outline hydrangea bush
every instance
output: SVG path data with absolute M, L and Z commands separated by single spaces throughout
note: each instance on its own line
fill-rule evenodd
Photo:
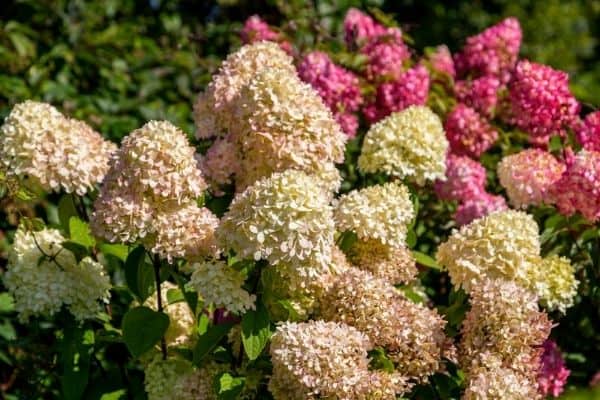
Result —
M 195 132 L 190 136 L 167 120 L 153 120 L 130 132 L 117 147 L 82 121 L 67 116 L 50 104 L 30 100 L 15 104 L 0 128 L 0 168 L 5 204 L 29 202 L 35 214 L 18 214 L 2 282 L 6 291 L 0 295 L 3 323 L 19 340 L 8 352 L 43 352 L 58 377 L 48 378 L 48 396 L 67 399 L 322 399 L 333 400 L 438 399 L 539 399 L 559 396 L 570 382 L 577 385 L 592 378 L 589 373 L 569 370 L 583 358 L 588 372 L 597 370 L 600 251 L 600 118 L 570 92 L 568 74 L 518 56 L 524 36 L 517 18 L 507 18 L 473 36 L 454 55 L 444 44 L 424 49 L 412 48 L 410 37 L 389 18 L 352 8 L 347 12 L 341 32 L 331 32 L 326 42 L 310 47 L 256 16 L 249 17 L 239 35 L 243 45 L 232 50 L 193 105 Z M 590 339 L 586 348 L 575 347 L 562 333 L 574 328 Z M 563 354 L 586 353 L 587 357 L 563 359 Z M 10 373 L 23 373 L 16 364 Z

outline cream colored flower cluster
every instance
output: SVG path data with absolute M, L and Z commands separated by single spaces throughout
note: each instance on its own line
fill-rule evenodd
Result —
M 179 301 L 172 303 L 168 303 L 168 295 L 169 291 L 179 289 L 176 285 L 167 281 L 161 284 L 161 296 L 163 307 L 163 312 L 167 314 L 170 320 L 168 328 L 164 336 L 168 346 L 180 346 L 191 345 L 195 337 L 195 318 L 193 313 L 186 301 Z M 144 305 L 154 310 L 158 310 L 158 301 L 155 291 L 144 303 Z
M 94 205 L 94 212 L 91 219 L 91 227 L 95 234 L 112 242 L 134 242 L 140 239 L 148 249 L 168 260 L 178 257 L 196 259 L 217 254 L 217 247 L 213 237 L 218 220 L 209 210 L 197 208 L 196 201 L 207 187 L 194 157 L 194 148 L 190 146 L 184 133 L 167 121 L 151 121 L 125 137 Z
M 256 295 L 250 294 L 242 288 L 246 277 L 240 272 L 227 265 L 224 261 L 204 261 L 206 262 L 196 263 L 192 265 L 193 272 L 190 281 L 188 285 L 198 292 L 199 295 L 206 304 L 213 304 L 217 307 L 226 309 L 226 310 L 235 314 L 242 314 L 246 311 L 255 308 Z
M 322 266 L 330 264 L 333 244 L 334 227 L 331 207 L 329 203 L 329 194 L 322 189 L 314 178 L 300 171 L 288 170 L 262 179 L 235 197 L 216 232 L 217 238 L 225 248 L 233 249 L 240 258 L 266 259 L 272 264 L 289 263 L 298 268 L 305 268 L 308 275 L 314 270 L 318 272 Z
M 341 323 L 318 321 L 312 321 L 304 323 L 282 323 L 272 338 L 270 349 L 274 370 L 268 387 L 276 400 L 302 400 L 326 398 L 337 399 L 395 399 L 397 394 L 405 392 L 408 387 L 407 382 L 400 376 L 380 371 L 368 371 L 369 363 L 367 352 L 372 347 L 369 339 L 356 329 Z
M 20 227 L 16 232 L 9 256 L 7 270 L 4 276 L 4 283 L 15 300 L 15 308 L 19 314 L 19 319 L 25 323 L 31 316 L 52 316 L 64 306 L 80 321 L 93 318 L 102 310 L 100 303 L 109 300 L 110 279 L 106 274 L 102 265 L 87 257 L 78 262 L 73 254 L 60 245 L 67 240 L 57 230 L 49 229 L 33 232 Z
M 379 346 L 385 349 L 389 357 L 395 364 L 399 373 L 412 380 L 423 381 L 431 374 L 441 369 L 442 357 L 451 355 L 452 349 L 444 333 L 445 322 L 435 311 L 409 301 L 393 286 L 384 280 L 374 277 L 368 272 L 355 268 L 349 268 L 336 278 L 322 300 L 319 314 L 323 319 L 347 324 L 366 334 L 375 346 Z
M 545 313 L 539 311 L 536 296 L 513 282 L 498 279 L 486 280 L 471 291 L 471 308 L 466 316 L 461 329 L 462 334 L 459 350 L 460 363 L 467 376 L 467 393 L 474 397 L 476 393 L 486 392 L 489 397 L 480 397 L 484 399 L 496 399 L 499 392 L 532 394 L 537 393 L 537 377 L 542 345 L 549 335 L 552 325 Z M 518 396 L 514 399 L 540 398 L 536 395 L 532 397 Z
M 196 400 L 200 399 L 207 400 L 217 400 L 217 395 L 213 388 L 213 381 L 218 374 L 225 371 L 225 368 L 214 362 L 210 362 L 198 369 L 193 367 L 192 363 L 184 359 L 174 358 L 170 358 L 163 360 L 161 355 L 157 354 L 154 359 L 145 366 L 144 372 L 145 376 L 144 380 L 144 384 L 149 400 Z
M 235 182 L 237 191 L 241 191 L 258 180 L 276 172 L 292 169 L 302 170 L 319 178 L 328 190 L 337 190 L 341 180 L 334 165 L 343 161 L 345 137 L 330 111 L 313 88 L 299 79 L 290 57 L 275 45 L 266 41 L 244 46 L 225 60 L 218 74 L 214 76 L 206 92 L 200 95 L 195 107 L 196 135 L 200 138 L 219 137 L 201 159 L 201 165 L 216 194 L 221 192 L 220 187 Z
M 116 149 L 115 145 L 105 140 L 84 122 L 67 118 L 51 105 L 28 100 L 15 105 L 0 128 L 0 167 L 9 179 L 14 179 L 24 186 L 33 189 L 40 187 L 47 191 L 63 191 L 84 195 L 102 181 L 108 170 L 111 155 Z
M 532 216 L 520 211 L 508 210 L 493 213 L 472 222 L 453 232 L 449 239 L 438 247 L 437 260 L 441 265 L 447 268 L 453 283 L 469 292 L 485 278 L 495 279 L 500 278 L 514 281 L 538 295 L 544 304 L 551 309 L 557 309 L 563 312 L 571 305 L 576 292 L 577 283 L 574 272 L 567 259 L 557 258 L 542 259 L 540 255 L 540 243 L 537 224 Z
M 448 144 L 441 121 L 435 113 L 425 106 L 411 106 L 400 112 L 393 113 L 379 122 L 371 126 L 365 137 L 358 163 L 359 169 L 366 173 L 384 173 L 394 177 L 405 178 L 422 186 L 427 181 L 445 178 L 446 166 L 445 162 Z

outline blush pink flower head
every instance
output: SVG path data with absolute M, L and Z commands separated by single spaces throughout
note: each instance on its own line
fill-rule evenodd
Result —
M 455 56 L 455 63 L 458 75 L 462 77 L 470 75 L 478 77 L 481 76 L 494 76 L 505 82 L 509 79 L 511 71 L 517 60 L 522 38 L 522 32 L 518 19 L 510 17 L 506 19 L 474 36 L 467 38 L 466 42 L 461 52 Z
M 428 57 L 432 67 L 437 71 L 444 73 L 454 78 L 456 74 L 454 62 L 451 53 L 446 45 L 441 45 L 436 47 L 434 52 L 431 53 Z
M 501 196 L 493 195 L 483 191 L 478 194 L 479 195 L 473 197 L 459 205 L 454 217 L 457 225 L 460 226 L 468 224 L 474 220 L 485 216 L 496 211 L 508 210 L 505 199 Z
M 570 91 L 568 74 L 545 65 L 534 63 L 523 59 L 517 65 L 509 85 L 509 94 L 512 122 L 519 128 L 530 134 L 530 142 L 536 145 L 546 145 L 552 135 L 564 135 L 567 128 L 571 127 L 576 123 L 580 105 Z
M 455 87 L 455 94 L 458 101 L 465 104 L 479 112 L 480 114 L 489 118 L 493 116 L 498 102 L 498 91 L 501 86 L 500 80 L 492 76 L 486 76 L 468 81 L 465 80 L 456 82 Z
M 393 112 L 401 111 L 412 105 L 424 105 L 427 100 L 430 84 L 430 79 L 428 71 L 424 66 L 419 64 L 403 73 L 397 80 L 381 84 L 377 89 L 375 100 L 363 109 L 366 119 L 371 123 L 376 122 L 387 116 Z
M 393 79 L 397 79 L 402 73 L 405 61 L 410 60 L 410 51 L 402 39 L 402 34 L 399 28 L 388 28 L 384 34 L 378 36 L 370 39 L 361 51 L 367 57 L 366 76 L 371 81 L 379 81 Z
M 576 132 L 577 138 L 580 144 L 587 150 L 600 151 L 600 111 L 596 111 L 587 115 L 580 125 L 577 127 Z
M 467 155 L 475 158 L 479 157 L 493 145 L 497 139 L 498 133 L 492 125 L 472 108 L 460 103 L 447 115 L 444 126 L 451 150 L 458 155 Z
M 281 34 L 275 31 L 262 19 L 257 15 L 253 15 L 246 20 L 240 34 L 243 44 L 249 44 L 262 41 L 268 41 L 277 42 L 281 48 L 289 54 L 292 52 L 292 47 L 290 43 L 283 38 Z
M 571 215 L 577 212 L 581 213 L 585 218 L 593 222 L 600 220 L 600 152 L 583 150 L 567 160 L 567 165 L 566 170 L 562 176 L 553 186 L 550 190 L 550 195 L 552 199 L 561 213 L 567 215 Z
M 475 161 L 468 157 L 449 154 L 446 159 L 446 181 L 437 180 L 435 184 L 435 190 L 438 197 L 444 200 L 454 200 L 464 202 L 478 196 L 484 189 L 486 178 L 486 173 L 485 169 L 479 162 Z
M 563 391 L 567 380 L 570 374 L 570 370 L 566 368 L 565 363 L 560 350 L 557 345 L 553 340 L 547 339 L 543 345 L 543 351 L 541 359 L 541 366 L 538 377 L 538 388 L 540 393 L 545 396 L 558 397 Z
M 343 25 L 344 29 L 344 38 L 347 45 L 350 48 L 364 43 L 371 39 L 379 36 L 385 34 L 386 28 L 382 25 L 376 22 L 373 18 L 361 11 L 355 8 L 350 8 L 345 17 Z

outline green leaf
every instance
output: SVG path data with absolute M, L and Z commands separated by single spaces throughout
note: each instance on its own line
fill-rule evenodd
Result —
M 226 324 L 214 325 L 208 328 L 204 334 L 200 335 L 194 350 L 193 363 L 198 366 L 199 366 L 202 361 L 218 344 L 227 334 L 233 326 L 232 322 Z
M 412 252 L 413 256 L 418 264 L 435 269 L 440 270 L 442 269 L 432 257 L 426 254 L 413 250 Z
M 61 383 L 63 394 L 63 399 L 70 400 L 74 400 L 81 399 L 88 383 L 89 375 L 89 371 L 91 355 L 93 351 L 93 337 L 94 333 L 90 330 L 86 331 L 81 328 L 74 325 L 70 325 L 65 330 L 61 355 L 61 359 L 63 368 L 61 379 Z
M 244 314 L 241 321 L 242 335 L 242 341 L 245 352 L 250 360 L 255 360 L 260 355 L 270 338 L 272 333 L 268 312 L 262 303 L 258 303 L 256 309 L 257 310 L 251 310 Z
M 217 399 L 222 400 L 233 400 L 237 398 L 242 391 L 245 383 L 245 377 L 234 377 L 227 373 L 223 373 L 223 374 L 216 376 L 213 386 L 214 389 L 217 394 Z
M 58 205 L 58 212 L 59 220 L 61 227 L 65 232 L 69 233 L 70 218 L 74 216 L 77 217 L 78 213 L 75 207 L 73 196 L 69 194 L 64 194 L 60 199 Z
M 150 308 L 141 306 L 129 310 L 123 318 L 122 328 L 123 334 L 123 339 L 128 349 L 134 357 L 138 357 L 155 346 L 164 335 L 169 325 L 169 318 L 166 314 L 152 310 Z
M 413 228 L 412 228 L 408 230 L 406 240 L 407 246 L 409 249 L 413 249 L 417 242 L 417 236 Z
M 114 256 L 120 260 L 125 262 L 129 253 L 128 246 L 121 244 L 117 244 L 101 243 L 99 246 L 100 251 L 106 255 L 110 255 Z
M 183 293 L 181 290 L 177 288 L 178 289 L 169 289 L 167 292 L 167 300 L 168 304 L 171 304 L 183 301 L 185 301 L 185 298 Z
M 117 400 L 126 399 L 127 397 L 127 393 L 125 389 L 122 389 L 108 393 L 103 394 L 100 398 L 100 400 Z
M 1 323 L 0 324 L 0 336 L 6 340 L 9 341 L 14 340 L 17 338 L 16 331 L 13 325 L 9 319 L 7 318 L 3 318 Z
M 0 293 L 0 313 L 6 313 L 13 312 L 14 310 L 14 299 L 10 293 L 4 292 L 5 293 Z
M 79 244 L 89 249 L 95 246 L 96 242 L 92 235 L 88 224 L 76 216 L 69 217 L 69 228 L 70 238 L 72 242 Z
M 79 263 L 84 257 L 88 256 L 88 248 L 78 243 L 76 243 L 72 241 L 66 241 L 61 244 L 63 248 L 64 248 L 72 252 Z
M 349 250 L 352 246 L 358 239 L 357 235 L 354 232 L 350 231 L 345 231 L 338 239 L 338 244 L 340 249 L 344 252 L 348 252 Z
M 376 369 L 385 371 L 390 373 L 394 372 L 394 365 L 392 361 L 386 355 L 384 350 L 380 347 L 377 347 L 369 352 L 370 362 L 370 366 Z
M 151 293 L 153 293 L 155 283 L 153 266 L 145 262 L 146 253 L 143 246 L 137 246 L 128 256 L 125 263 L 125 279 L 130 290 L 139 298 L 140 302 L 144 302 Z

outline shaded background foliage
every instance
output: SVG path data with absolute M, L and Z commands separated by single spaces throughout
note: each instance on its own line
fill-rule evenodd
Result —
M 241 0 L 200 1 L 182 0 L 7 0 L 0 6 L 0 117 L 4 117 L 15 103 L 28 99 L 50 102 L 69 115 L 85 120 L 115 142 L 150 119 L 167 119 L 191 134 L 194 130 L 190 111 L 195 97 L 210 79 L 223 57 L 240 44 L 238 34 L 245 18 L 258 13 L 269 23 L 280 28 L 301 49 L 321 47 L 337 51 L 330 35 L 339 33 L 346 10 L 351 6 L 373 11 L 381 10 L 398 22 L 411 39 L 413 48 L 420 52 L 426 46 L 445 43 L 455 52 L 466 38 L 508 15 L 519 17 L 524 33 L 522 56 L 570 72 L 573 92 L 591 109 L 600 106 L 600 0 L 561 1 L 557 0 L 486 1 L 384 0 L 275 0 L 263 1 Z M 567 362 L 572 371 L 571 384 L 584 387 L 593 373 L 600 369 L 599 260 L 598 229 L 574 244 L 568 228 L 578 221 L 553 218 L 548 210 L 535 210 L 537 220 L 545 223 L 547 250 L 584 258 L 577 248 L 584 247 L 596 259 L 580 261 L 597 269 L 586 272 L 595 284 L 585 289 L 587 294 L 562 322 L 553 335 L 567 352 Z M 1 393 L 10 388 L 16 398 L 51 398 L 59 396 L 60 373 L 51 369 L 54 361 L 44 357 L 57 340 L 51 325 L 40 322 L 24 328 L 11 324 L 10 299 L 0 296 L 0 363 Z M 451 226 L 439 226 L 436 221 L 443 214 L 450 220 L 451 210 L 423 194 L 418 224 L 415 228 L 419 250 L 430 254 L 435 244 L 446 238 Z M 105 347 L 104 357 L 124 369 L 127 363 L 127 351 L 122 344 L 112 344 Z M 444 275 L 431 270 L 422 278 L 431 296 L 449 287 L 440 282 Z M 141 372 L 128 371 L 129 388 L 136 398 L 144 398 Z M 123 370 L 95 372 L 106 375 L 95 386 L 112 382 L 115 389 L 120 388 Z M 2 208 L 0 231 L 12 231 L 16 221 Z M 3 350 L 9 342 L 17 349 L 28 348 L 28 354 L 8 354 Z M 86 398 L 100 398 L 101 388 L 91 386 L 86 393 Z M 23 372 L 14 378 L 8 365 L 16 363 Z M 131 299 L 123 293 L 121 301 L 124 310 Z M 435 301 L 443 305 L 447 295 Z M 58 199 L 50 197 L 45 201 L 51 204 Z

